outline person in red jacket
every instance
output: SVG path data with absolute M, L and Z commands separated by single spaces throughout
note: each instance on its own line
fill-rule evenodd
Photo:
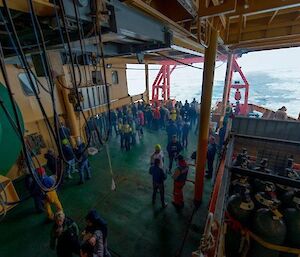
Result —
M 174 180 L 173 200 L 173 202 L 172 202 L 175 207 L 179 209 L 184 207 L 183 190 L 183 188 L 187 179 L 189 168 L 187 163 L 182 155 L 178 155 L 177 159 L 178 161 L 178 165 L 172 177 Z
M 158 107 L 156 107 L 153 111 L 153 128 L 156 130 L 160 129 L 159 128 L 160 119 L 161 117 L 160 112 Z
M 142 126 L 146 125 L 145 124 L 144 112 L 140 110 L 139 112 L 138 110 L 138 114 L 139 124 Z

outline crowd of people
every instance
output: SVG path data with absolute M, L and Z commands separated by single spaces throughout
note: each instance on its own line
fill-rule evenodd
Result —
M 115 110 L 111 110 L 110 114 L 111 124 L 111 132 L 120 137 L 120 148 L 128 151 L 136 144 L 137 140 L 142 140 L 145 128 L 155 131 L 166 129 L 167 134 L 170 142 L 173 135 L 177 135 L 178 140 L 186 149 L 188 145 L 188 136 L 191 129 L 194 125 L 198 124 L 197 120 L 198 120 L 199 105 L 195 99 L 190 104 L 186 100 L 183 106 L 180 100 L 174 106 L 171 102 L 162 106 L 146 104 L 142 102 L 133 103 L 127 106 L 124 106 Z M 197 131 L 197 127 L 196 125 L 195 131 Z
M 108 249 L 107 244 L 107 238 L 108 232 L 107 225 L 106 221 L 102 218 L 96 210 L 89 211 L 85 218 L 86 222 L 86 226 L 80 235 L 78 226 L 75 221 L 70 218 L 66 216 L 62 210 L 59 211 L 57 211 L 54 218 L 55 222 L 52 228 L 50 236 L 50 248 L 56 251 L 58 257 L 71 257 L 75 254 L 84 257 L 107 257 L 111 256 Z
M 143 138 L 145 128 L 153 133 L 157 131 L 165 131 L 167 144 L 166 149 L 168 160 L 168 165 L 165 159 L 164 152 L 160 144 L 155 144 L 154 151 L 151 155 L 149 172 L 152 177 L 153 190 L 151 203 L 155 204 L 157 192 L 160 192 L 161 207 L 165 208 L 168 204 L 165 200 L 165 181 L 168 175 L 173 179 L 173 205 L 179 210 L 184 207 L 183 189 L 188 178 L 189 165 L 183 153 L 188 146 L 189 132 L 193 129 L 197 132 L 199 124 L 198 117 L 199 105 L 195 99 L 189 104 L 187 100 L 183 105 L 181 102 L 171 103 L 160 106 L 153 104 L 152 106 L 143 102 L 134 103 L 110 111 L 110 115 L 102 114 L 102 118 L 106 119 L 110 118 L 109 132 L 119 139 L 121 150 L 129 151 L 137 142 Z M 49 221 L 55 221 L 51 234 L 51 248 L 55 248 L 58 256 L 69 257 L 72 253 L 82 256 L 104 257 L 109 255 L 107 248 L 107 227 L 105 222 L 94 209 L 86 216 L 87 226 L 81 237 L 75 221 L 65 215 L 56 190 L 48 191 L 42 190 L 32 177 L 28 176 L 27 186 L 34 200 L 37 212 L 46 212 Z M 74 148 L 71 142 L 70 130 L 62 123 L 59 129 L 61 150 L 63 155 L 61 160 L 51 148 L 44 156 L 47 161 L 45 167 L 36 168 L 36 172 L 45 188 L 52 188 L 58 175 L 62 177 L 60 188 L 65 179 L 70 180 L 77 172 L 79 176 L 79 184 L 83 184 L 86 179 L 90 179 L 92 175 L 88 157 L 88 147 L 79 137 Z M 211 177 L 215 153 L 217 148 L 213 134 L 210 135 L 207 157 L 208 163 L 207 177 Z M 86 137 L 91 137 L 91 145 L 101 131 L 98 126 L 104 129 L 104 121 L 99 122 L 100 115 L 90 122 Z M 56 208 L 52 212 L 52 206 Z

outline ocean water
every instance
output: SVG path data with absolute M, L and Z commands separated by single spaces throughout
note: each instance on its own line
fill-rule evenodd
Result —
M 263 52 L 251 53 L 241 57 L 238 61 L 250 85 L 249 96 L 249 103 L 252 103 L 276 110 L 283 105 L 287 107 L 287 114 L 297 118 L 300 111 L 300 66 L 298 62 L 300 59 L 300 48 L 293 48 L 291 49 L 276 50 Z M 171 97 L 181 101 L 190 101 L 195 97 L 199 102 L 201 97 L 202 77 L 202 64 L 193 64 L 196 68 L 178 65 L 171 76 Z M 128 65 L 127 76 L 129 91 L 130 95 L 142 93 L 145 89 L 145 77 L 143 65 Z M 226 63 L 217 62 L 216 66 L 215 75 L 212 104 L 222 99 L 226 66 Z M 160 65 L 149 65 L 149 78 L 151 86 L 158 72 Z M 242 81 L 238 75 L 234 73 L 233 81 Z M 231 99 L 233 101 L 234 90 L 232 90 Z M 140 70 L 129 70 L 131 69 L 142 69 Z

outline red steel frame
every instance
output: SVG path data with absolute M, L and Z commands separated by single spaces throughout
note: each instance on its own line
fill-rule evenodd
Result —
M 161 66 L 162 65 L 152 85 L 152 103 L 155 103 L 159 105 L 160 101 L 161 100 L 166 101 L 170 100 L 170 76 L 175 69 L 177 65 L 181 64 L 180 63 L 184 64 L 199 63 L 204 61 L 204 57 L 196 57 L 194 58 L 186 58 L 182 60 L 179 61 L 179 63 L 174 60 L 165 60 L 160 62 Z
M 160 99 L 164 101 L 170 100 L 170 76 L 175 69 L 177 65 L 180 65 L 180 63 L 185 64 L 200 63 L 204 62 L 204 57 L 197 57 L 193 58 L 189 58 L 183 59 L 178 62 L 174 60 L 165 60 L 160 62 L 161 66 L 162 65 L 152 85 L 152 103 L 160 104 Z M 245 89 L 242 105 L 240 102 L 240 114 L 247 115 L 248 108 L 249 84 L 245 76 L 237 62 L 236 57 L 233 58 L 231 71 L 229 75 L 229 84 L 230 86 L 228 92 L 228 100 L 230 95 L 231 89 Z M 233 72 L 238 72 L 243 80 L 244 84 L 233 84 L 232 82 Z M 226 61 L 226 56 L 219 56 L 217 60 Z
M 244 93 L 243 102 L 244 103 L 240 103 L 240 110 L 239 114 L 244 115 L 246 115 L 248 112 L 248 106 L 249 88 L 249 83 L 246 78 L 235 58 L 233 58 L 232 64 L 232 68 L 229 76 L 229 84 L 230 86 L 228 92 L 228 98 L 226 99 L 230 99 L 231 88 L 236 90 L 239 89 L 245 89 Z M 232 83 L 233 72 L 238 72 L 242 79 L 244 84 L 236 84 Z
M 163 101 L 166 101 L 170 99 L 170 76 L 176 67 L 178 65 L 174 64 L 172 68 L 170 67 L 173 65 L 167 64 L 163 64 L 160 69 L 152 85 L 152 103 L 160 104 L 159 103 L 160 99 L 160 95 Z

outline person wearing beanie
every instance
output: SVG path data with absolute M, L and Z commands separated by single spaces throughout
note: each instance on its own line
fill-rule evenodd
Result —
M 173 200 L 173 205 L 177 208 L 181 208 L 184 206 L 183 189 L 184 186 L 186 181 L 189 169 L 188 165 L 184 159 L 184 157 L 182 155 L 178 155 L 177 160 L 178 165 L 173 174 L 172 177 L 174 180 Z
M 156 144 L 154 148 L 155 150 L 151 156 L 150 161 L 150 165 L 153 166 L 155 162 L 155 159 L 159 159 L 160 161 L 160 165 L 158 166 L 162 169 L 164 169 L 164 155 L 160 144 Z
M 79 230 L 77 224 L 70 218 L 65 216 L 63 211 L 56 212 L 54 217 L 55 223 L 52 228 L 50 236 L 50 248 L 56 251 L 58 257 L 72 257 L 74 252 L 74 254 L 78 255 L 80 250 L 79 235 Z
M 58 197 L 56 190 L 52 190 L 44 193 L 45 194 L 44 199 L 44 206 L 46 214 L 47 214 L 48 220 L 54 220 L 54 215 L 52 210 L 51 205 L 54 205 L 56 209 L 57 212 L 62 211 L 63 209 L 62 205 Z M 52 177 L 47 176 L 45 169 L 42 167 L 40 167 L 35 170 L 40 178 L 40 180 L 44 187 L 45 187 L 49 189 L 55 184 L 55 182 Z
M 154 161 L 154 164 L 150 167 L 149 174 L 152 175 L 153 189 L 152 199 L 152 203 L 155 204 L 156 198 L 156 194 L 159 189 L 161 201 L 162 207 L 163 208 L 164 208 L 168 205 L 167 204 L 164 199 L 164 181 L 166 178 L 166 174 L 165 174 L 163 169 L 161 168 L 160 167 L 160 159 L 156 158 Z
M 107 243 L 108 230 L 106 221 L 104 220 L 96 210 L 90 210 L 86 217 L 86 222 L 87 226 L 83 232 L 83 241 L 84 243 L 88 243 L 94 247 L 93 252 L 93 257 L 109 257 L 111 256 L 108 250 Z
M 177 139 L 177 136 L 173 134 L 172 141 L 168 143 L 167 147 L 167 151 L 169 156 L 169 172 L 170 174 L 172 169 L 173 163 L 173 161 L 176 160 L 177 157 L 183 149 L 182 145 L 181 144 Z

